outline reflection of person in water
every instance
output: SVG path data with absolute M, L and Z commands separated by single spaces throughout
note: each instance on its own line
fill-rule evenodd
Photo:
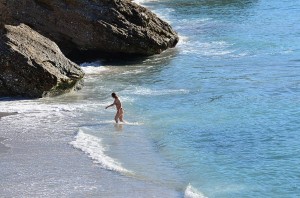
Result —
M 111 95 L 114 99 L 114 100 L 113 104 L 110 105 L 105 108 L 106 109 L 115 105 L 116 105 L 117 113 L 116 112 L 115 119 L 115 120 L 117 124 L 119 119 L 121 122 L 125 122 L 123 120 L 124 111 L 122 107 L 121 101 L 120 101 L 118 96 L 114 93 L 111 94 Z

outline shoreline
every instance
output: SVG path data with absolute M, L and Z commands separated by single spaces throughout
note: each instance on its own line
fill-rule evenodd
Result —
M 49 114 L 40 114 L 36 115 L 26 114 L 20 119 L 8 119 L 1 123 L 3 131 L 0 130 L 0 174 L 5 175 L 0 185 L 0 193 L 1 197 L 17 197 L 21 195 L 26 197 L 39 196 L 48 197 L 49 193 L 55 197 L 74 197 L 75 194 L 80 197 L 84 197 L 88 195 L 91 197 L 123 197 L 126 191 L 125 197 L 155 197 L 159 195 L 163 197 L 180 197 L 179 193 L 175 190 L 149 182 L 125 176 L 116 172 L 101 168 L 100 164 L 95 163 L 86 155 L 69 144 L 69 142 L 74 141 L 74 136 L 78 129 L 78 124 L 86 123 L 85 119 L 74 124 L 60 125 L 74 119 L 69 115 L 73 112 L 66 112 L 69 114 L 61 117 L 61 121 L 44 123 L 44 120 L 49 118 Z M 10 147 L 2 146 L 1 140 L 7 143 Z M 25 131 L 23 123 L 34 123 L 34 125 L 26 125 Z
M 15 115 L 19 113 L 17 112 L 0 112 L 0 121 L 1 119 L 1 118 L 6 116 Z M 1 138 L 0 141 L 1 143 Z
M 74 139 L 80 128 L 88 128 L 89 124 L 96 124 L 96 128 L 91 128 L 96 134 L 111 135 L 113 143 L 119 143 L 115 146 L 123 146 L 127 147 L 122 140 L 124 136 L 131 140 L 132 135 L 124 135 L 115 129 L 113 123 L 107 124 L 99 124 L 99 122 L 111 119 L 111 115 L 107 114 L 106 110 L 95 111 L 95 109 L 101 109 L 108 100 L 104 99 L 95 103 L 94 102 L 85 106 L 85 103 L 77 104 L 77 98 L 81 95 L 76 93 L 76 98 L 69 100 L 64 97 L 57 97 L 52 99 L 7 101 L 2 102 L 0 116 L 8 116 L 1 119 L 0 138 L 4 144 L 0 143 L 0 174 L 4 176 L 0 184 L 0 197 L 37 196 L 41 196 L 46 197 L 50 194 L 55 197 L 71 197 L 75 196 L 84 197 L 88 195 L 91 197 L 123 197 L 126 191 L 125 197 L 157 197 L 161 195 L 164 197 L 182 197 L 180 192 L 166 185 L 159 185 L 148 180 L 131 177 L 101 167 L 101 164 L 95 162 L 80 150 L 76 149 L 70 144 Z M 88 115 L 82 117 L 83 109 L 87 109 Z M 137 126 L 129 126 L 124 128 L 129 130 Z M 104 129 L 108 127 L 109 129 L 101 133 L 99 129 Z M 112 158 L 116 157 L 117 161 L 119 156 L 111 155 Z M 127 158 L 126 154 L 123 158 Z

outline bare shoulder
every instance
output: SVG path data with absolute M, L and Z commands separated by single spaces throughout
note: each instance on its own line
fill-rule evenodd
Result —
M 115 97 L 113 105 L 114 103 L 115 105 L 118 101 L 117 97 L 116 99 Z
M 117 103 L 121 104 L 121 102 L 119 98 L 117 98 L 116 101 Z

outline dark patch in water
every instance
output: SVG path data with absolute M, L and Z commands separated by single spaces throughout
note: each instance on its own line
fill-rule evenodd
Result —
M 221 95 L 217 96 L 211 97 L 209 102 L 213 102 L 213 101 L 221 99 L 221 98 L 224 96 Z

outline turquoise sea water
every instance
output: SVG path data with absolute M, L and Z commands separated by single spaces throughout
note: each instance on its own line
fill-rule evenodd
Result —
M 300 1 L 220 1 L 164 0 L 143 3 L 172 24 L 182 37 L 178 47 L 164 56 L 156 66 L 138 75 L 130 85 L 137 87 L 137 93 L 133 92 L 135 100 L 130 106 L 134 112 L 144 118 L 149 135 L 160 154 L 170 162 L 183 181 L 207 197 L 296 197 L 300 195 L 299 140 L 300 124 L 299 120 L 300 112 L 300 47 L 300 26 L 298 22 L 300 15 Z M 145 65 L 153 65 L 146 62 Z
M 218 197 L 222 198 L 243 197 L 300 197 L 300 137 L 300 46 L 300 1 L 233 0 L 225 1 L 209 0 L 151 0 L 139 2 L 170 23 L 180 36 L 180 42 L 175 48 L 143 60 L 110 61 L 102 60 L 81 64 L 86 73 L 85 88 L 79 92 L 55 98 L 26 101 L 2 101 L 0 107 L 9 111 L 19 111 L 18 119 L 12 118 L 3 119 L 8 128 L 12 123 L 21 128 L 31 128 L 30 133 L 34 143 L 42 139 L 48 142 L 63 142 L 71 147 L 74 156 L 80 155 L 89 160 L 84 166 L 78 160 L 76 173 L 82 178 L 74 180 L 66 173 L 61 172 L 58 186 L 47 176 L 42 175 L 44 182 L 51 180 L 50 185 L 40 186 L 36 183 L 23 187 L 32 195 L 52 195 L 48 191 L 61 195 L 59 191 L 64 192 L 66 197 L 84 196 L 95 197 Z M 104 110 L 105 106 L 112 103 L 111 92 L 117 92 L 123 103 L 127 124 L 117 125 L 113 123 L 114 109 Z M 96 183 L 103 177 L 103 173 L 88 175 L 96 169 L 103 169 L 124 180 L 130 187 L 122 191 L 123 186 L 116 183 L 114 190 L 106 188 L 104 182 Z M 19 176 L 2 182 L 9 190 L 0 192 L 4 196 L 14 195 L 15 189 L 9 188 Z M 14 139 L 12 132 L 0 131 L 2 137 Z M 41 133 L 33 131 L 41 124 L 45 128 Z M 11 157 L 7 156 L 7 161 L 1 166 L 9 167 Z M 53 156 L 53 162 L 64 164 Z M 29 183 L 35 179 L 23 176 Z M 44 190 L 36 194 L 37 186 Z M 104 180 L 110 183 L 111 176 Z M 87 178 L 93 178 L 93 182 L 88 182 Z M 70 169 L 74 164 L 64 168 Z M 15 137 L 22 136 L 17 132 Z M 22 160 L 19 154 L 17 160 Z M 100 165 L 95 168 L 93 164 Z

